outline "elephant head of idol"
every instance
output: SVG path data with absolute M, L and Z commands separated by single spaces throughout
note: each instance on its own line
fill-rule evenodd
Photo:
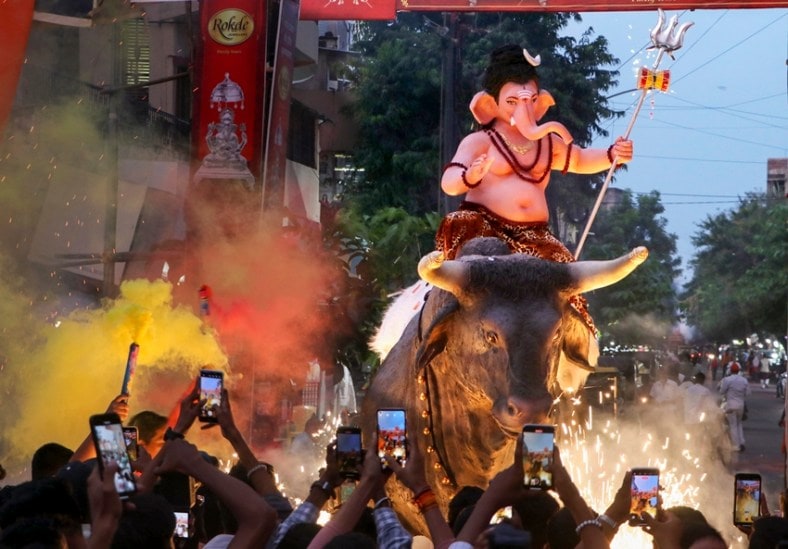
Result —
M 470 110 L 478 123 L 486 125 L 498 119 L 514 126 L 526 139 L 534 141 L 554 132 L 567 144 L 574 140 L 565 125 L 553 121 L 540 124 L 538 122 L 555 102 L 551 94 L 547 91 L 539 88 L 539 81 L 536 67 L 542 62 L 539 56 L 533 57 L 525 50 L 515 45 L 508 45 L 492 51 L 489 64 L 484 74 L 483 83 L 484 90 L 477 93 L 470 102 Z

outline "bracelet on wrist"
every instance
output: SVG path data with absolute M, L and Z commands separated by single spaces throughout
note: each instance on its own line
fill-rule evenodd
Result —
M 330 482 L 326 481 L 322 481 L 318 480 L 318 481 L 313 482 L 309 489 L 318 489 L 322 491 L 329 499 L 335 496 L 333 488 Z
M 385 496 L 375 502 L 374 505 L 373 510 L 376 510 L 381 508 L 382 507 L 391 507 L 391 502 L 389 497 Z
M 594 519 L 589 519 L 581 522 L 577 526 L 575 530 L 578 535 L 580 535 L 583 529 L 589 526 L 595 526 L 601 530 L 601 524 L 597 517 Z
M 477 187 L 481 184 L 482 180 L 477 181 L 479 182 L 474 183 L 470 183 L 467 179 L 466 175 L 467 173 L 467 169 L 463 169 L 461 176 L 462 178 L 463 184 L 468 188 L 472 189 Z
M 611 165 L 611 166 L 615 165 L 616 169 L 620 166 L 613 154 L 613 151 L 614 145 L 610 145 L 607 150 L 606 153 L 607 158 Z
M 428 509 L 437 505 L 437 500 L 431 488 L 427 488 L 420 492 L 414 497 L 413 502 L 418 509 L 421 514 Z
M 467 170 L 468 168 L 465 164 L 458 162 L 449 162 L 443 167 L 442 172 L 443 173 L 447 170 L 452 167 L 458 167 Z
M 273 466 L 265 462 L 258 462 L 257 464 L 249 469 L 246 474 L 248 480 L 251 480 L 252 475 L 259 471 L 263 470 L 268 473 L 273 475 L 274 471 Z
M 602 524 L 609 526 L 612 530 L 617 530 L 620 524 L 618 523 L 606 514 L 601 514 L 597 516 L 597 520 Z

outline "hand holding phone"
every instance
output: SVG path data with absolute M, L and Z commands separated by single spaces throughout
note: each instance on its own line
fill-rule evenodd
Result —
M 111 463 L 116 463 L 118 467 L 114 480 L 116 490 L 121 499 L 125 499 L 136 492 L 136 484 L 131 465 L 131 461 L 127 450 L 120 418 L 117 414 L 110 413 L 91 416 L 90 421 L 91 434 L 98 459 L 99 472 L 103 475 L 105 468 Z
M 200 422 L 218 423 L 217 411 L 221 403 L 223 384 L 223 372 L 218 370 L 201 369 L 200 373 L 199 382 L 199 397 L 201 406 L 198 418 Z
M 407 438 L 406 414 L 404 409 L 379 409 L 377 412 L 377 454 L 383 468 L 387 468 L 384 456 L 389 455 L 394 457 L 400 465 L 404 466 L 407 460 L 408 449 Z
M 548 425 L 527 424 L 523 427 L 521 440 L 523 461 L 523 485 L 530 490 L 546 490 L 553 487 L 553 477 L 551 469 L 554 461 L 554 426 Z
M 738 527 L 745 526 L 751 526 L 755 519 L 759 518 L 761 514 L 762 483 L 761 476 L 755 473 L 736 473 L 734 480 L 734 496 L 733 519 L 734 525 Z
M 641 517 L 642 512 L 648 513 L 651 517 L 656 517 L 659 500 L 659 469 L 655 468 L 636 468 L 632 470 L 630 496 L 630 512 L 629 525 L 634 526 L 641 526 L 645 525 L 645 521 Z

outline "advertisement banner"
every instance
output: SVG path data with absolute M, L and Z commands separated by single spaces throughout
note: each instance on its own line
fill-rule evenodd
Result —
M 274 62 L 274 69 L 270 95 L 270 113 L 268 120 L 265 160 L 265 174 L 263 180 L 263 209 L 276 208 L 283 206 L 290 109 L 293 73 L 299 12 L 299 0 L 281 0 L 280 13 Z
M 300 19 L 305 20 L 393 20 L 396 16 L 395 10 L 396 0 L 302 0 Z
M 669 0 L 396 0 L 397 4 L 396 9 L 402 11 L 444 11 L 467 12 L 500 11 L 517 11 L 560 12 L 567 11 L 582 12 L 605 11 L 651 11 L 661 8 L 665 10 L 700 9 L 744 9 L 788 7 L 788 0 L 777 0 L 773 1 L 763 0 L 740 1 L 717 0 L 695 1 Z
M 192 131 L 192 156 L 199 167 L 194 177 L 195 184 L 204 179 L 241 179 L 251 191 L 262 167 L 263 131 L 265 106 L 266 28 L 266 3 L 258 0 L 202 0 L 200 12 L 200 37 L 195 64 L 195 86 Z
M 16 92 L 18 80 L 22 69 L 29 33 L 33 19 L 34 0 L 19 0 L 18 1 L 0 3 L 0 50 L 2 54 L 0 58 L 0 103 L 0 131 L 3 128 L 11 110 Z

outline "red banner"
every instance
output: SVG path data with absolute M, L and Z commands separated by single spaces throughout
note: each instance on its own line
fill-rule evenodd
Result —
M 300 19 L 305 20 L 392 20 L 396 18 L 395 7 L 397 2 L 393 0 L 302 0 Z
M 277 42 L 275 54 L 273 79 L 271 89 L 270 112 L 267 131 L 263 196 L 264 209 L 271 207 L 277 208 L 283 205 L 290 109 L 293 71 L 296 49 L 296 38 L 299 14 L 299 0 L 281 0 L 280 15 L 277 34 Z
M 694 1 L 668 0 L 396 0 L 398 11 L 444 11 L 467 12 L 499 11 L 578 12 L 609 11 L 650 11 L 660 8 L 667 10 L 696 9 L 732 9 L 788 7 L 788 0 L 777 0 L 773 1 L 763 0 L 738 1 L 718 0 Z
M 33 18 L 34 0 L 17 0 L 13 2 L 0 2 L 0 65 L 0 131 L 3 128 L 11 110 L 16 92 L 18 80 L 24 59 L 29 33 Z
M 192 134 L 193 156 L 199 167 L 194 177 L 195 184 L 204 179 L 241 179 L 252 189 L 260 173 L 262 164 L 263 128 L 265 107 L 266 27 L 266 3 L 259 0 L 202 0 L 200 7 L 200 38 L 195 66 L 195 83 Z

